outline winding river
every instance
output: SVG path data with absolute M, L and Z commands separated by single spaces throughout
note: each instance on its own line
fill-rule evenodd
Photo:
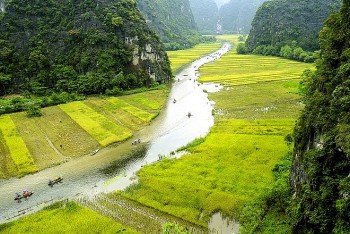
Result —
M 121 144 L 103 149 L 93 156 L 84 156 L 55 167 L 46 169 L 35 174 L 26 176 L 22 178 L 15 178 L 0 181 L 0 222 L 5 222 L 36 211 L 54 201 L 67 198 L 72 199 L 110 192 L 123 189 L 135 181 L 135 174 L 142 166 L 157 161 L 160 155 L 167 155 L 197 138 L 206 135 L 214 122 L 212 115 L 212 107 L 213 103 L 209 101 L 204 89 L 208 91 L 214 91 L 219 88 L 212 84 L 199 84 L 197 80 L 199 75 L 198 68 L 206 63 L 211 62 L 229 51 L 231 47 L 229 43 L 224 43 L 218 51 L 203 57 L 190 64 L 177 74 L 165 109 L 153 123 L 136 134 L 134 138 Z M 109 177 L 101 170 L 107 167 L 120 156 L 131 151 L 132 147 L 131 143 L 136 137 L 147 143 L 147 152 L 144 158 L 130 162 L 123 170 L 123 174 L 116 177 Z M 15 191 L 22 191 L 25 187 L 35 192 L 28 200 L 18 203 L 13 200 Z M 57 175 L 62 175 L 65 182 L 58 186 L 48 187 L 47 179 Z M 177 103 L 172 103 L 175 98 Z

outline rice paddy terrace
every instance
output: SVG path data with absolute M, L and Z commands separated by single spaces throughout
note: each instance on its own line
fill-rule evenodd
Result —
M 42 110 L 43 114 L 41 117 L 29 118 L 23 113 L 15 113 L 0 116 L 0 158 L 2 162 L 0 170 L 0 178 L 7 178 L 16 176 L 20 176 L 62 163 L 70 158 L 88 154 L 96 150 L 107 146 L 111 144 L 123 141 L 131 137 L 135 131 L 137 131 L 149 124 L 152 119 L 157 116 L 164 105 L 168 92 L 167 88 L 119 97 L 113 97 L 103 98 L 91 97 L 86 100 L 74 102 L 46 108 Z

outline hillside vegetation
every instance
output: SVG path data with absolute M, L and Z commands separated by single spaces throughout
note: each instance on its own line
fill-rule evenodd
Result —
M 165 46 L 166 50 L 177 50 L 191 47 L 201 42 L 208 40 L 209 38 L 201 36 L 197 30 L 197 26 L 192 13 L 189 0 L 156 0 L 158 1 L 150 0 L 136 0 L 138 4 L 138 7 L 145 17 L 148 24 L 159 34 L 161 39 Z M 211 41 L 214 38 L 210 38 Z
M 51 0 L 30 2 L 14 0 L 7 3 L 5 12 L 0 15 L 0 82 L 1 86 L 0 95 L 24 91 L 38 95 L 49 95 L 52 91 L 84 94 L 107 93 L 117 93 L 121 90 L 126 90 L 143 86 L 149 86 L 155 82 L 165 82 L 170 79 L 171 73 L 167 56 L 158 36 L 146 25 L 146 21 L 136 7 L 136 3 L 132 0 L 100 1 L 85 0 L 73 1 L 68 0 L 60 1 Z
M 252 23 L 252 28 L 246 42 L 249 52 L 256 50 L 255 52 L 261 54 L 280 55 L 281 48 L 287 45 L 294 49 L 297 47 L 305 51 L 314 51 L 319 49 L 318 42 L 318 36 L 319 32 L 322 28 L 324 22 L 328 17 L 332 11 L 336 11 L 339 7 L 341 2 L 340 0 L 272 0 L 264 3 L 257 12 Z
M 304 78 L 305 92 L 304 102 L 306 106 L 297 124 L 295 131 L 295 143 L 293 164 L 290 177 L 296 198 L 292 203 L 294 229 L 294 233 L 350 233 L 350 201 L 349 197 L 350 187 L 350 179 L 349 175 L 350 167 L 350 79 L 350 1 L 344 0 L 340 12 L 332 15 L 326 22 L 324 27 L 320 34 L 320 45 L 321 49 L 320 58 L 317 63 L 317 69 L 314 73 L 310 73 Z
M 124 141 L 132 136 L 134 132 L 139 130 L 150 123 L 153 118 L 155 118 L 163 107 L 168 93 L 168 89 L 164 87 L 155 90 L 124 96 L 103 98 L 91 97 L 86 100 L 67 103 L 42 109 L 42 116 L 32 118 L 28 118 L 24 112 L 13 113 L 0 116 L 0 157 L 1 161 L 0 178 L 7 178 L 15 176 L 22 176 L 63 162 L 72 157 L 76 157 L 90 153 L 99 148 L 105 147 L 113 143 Z

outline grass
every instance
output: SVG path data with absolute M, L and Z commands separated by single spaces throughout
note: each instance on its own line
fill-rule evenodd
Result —
M 19 134 L 14 123 L 9 115 L 0 116 L 0 130 L 2 133 L 3 138 L 8 148 L 9 152 L 16 167 L 18 172 L 19 177 L 29 173 L 33 173 L 38 170 L 34 163 L 34 161 L 29 152 L 23 140 Z
M 63 233 L 139 233 L 118 223 L 109 218 L 102 216 L 91 210 L 78 205 L 73 202 L 58 202 L 35 214 L 27 216 L 11 223 L 0 224 L 0 232 L 3 233 L 13 234 L 22 233 Z
M 172 51 L 167 51 L 168 55 L 171 62 L 171 69 L 175 72 L 179 71 L 180 69 L 197 59 L 205 55 L 209 54 L 213 52 L 221 47 L 221 43 L 215 42 L 217 43 L 201 44 L 195 46 L 195 47 L 188 49 L 184 50 Z
M 191 222 L 205 225 L 213 213 L 220 211 L 226 215 L 238 219 L 245 205 L 255 201 L 265 194 L 271 187 L 273 180 L 272 169 L 290 150 L 284 140 L 285 136 L 292 132 L 296 118 L 303 107 L 300 103 L 300 98 L 298 88 L 298 80 L 304 69 L 312 68 L 311 64 L 305 64 L 278 58 L 249 55 L 238 55 L 233 51 L 214 62 L 200 68 L 202 82 L 211 81 L 224 84 L 224 89 L 216 93 L 209 93 L 209 99 L 215 100 L 215 124 L 208 135 L 200 145 L 196 142 L 184 147 L 191 152 L 180 159 L 165 159 L 158 163 L 143 168 L 139 173 L 139 184 L 128 189 L 124 195 L 139 202 L 182 218 Z M 224 36 L 234 42 L 237 37 Z
M 60 108 L 65 112 L 78 124 L 87 132 L 97 141 L 103 146 L 106 146 L 112 143 L 122 141 L 132 136 L 131 130 L 112 121 L 97 112 L 82 102 L 78 101 L 76 102 L 72 102 L 67 104 L 59 105 Z

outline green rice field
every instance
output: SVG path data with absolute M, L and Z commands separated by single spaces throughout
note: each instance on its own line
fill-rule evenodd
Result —
M 20 219 L 10 223 L 0 224 L 0 232 L 3 233 L 13 234 L 24 233 L 30 234 L 47 233 L 105 233 L 139 233 L 118 223 L 111 219 L 98 214 L 91 210 L 78 205 L 72 202 L 58 202 L 37 213 Z
M 197 45 L 194 47 L 189 49 L 176 51 L 168 51 L 167 53 L 171 62 L 171 69 L 172 69 L 174 73 L 181 69 L 184 66 L 188 64 L 205 55 L 209 54 L 213 52 L 221 47 L 221 43 L 215 42 L 217 43 L 201 44 Z
M 123 141 L 132 136 L 135 131 L 139 130 L 149 124 L 158 114 L 165 104 L 169 89 L 165 86 L 158 89 L 119 97 L 111 97 L 105 98 L 91 97 L 84 101 L 74 102 L 42 109 L 42 117 L 28 118 L 24 112 L 0 116 L 0 157 L 1 161 L 0 170 L 0 178 L 6 178 L 28 174 L 62 163 L 68 159 L 66 158 L 76 157 L 88 154 L 98 148 L 104 147 L 117 142 Z
M 237 55 L 234 49 L 229 53 L 216 61 L 200 68 L 200 82 L 214 82 L 223 84 L 224 88 L 218 93 L 209 93 L 209 99 L 215 101 L 214 114 L 215 124 L 202 144 L 193 144 L 186 149 L 191 152 L 180 159 L 165 159 L 160 162 L 143 168 L 139 173 L 139 183 L 129 188 L 123 195 L 147 205 L 192 222 L 206 225 L 211 215 L 219 211 L 228 216 L 238 220 L 245 205 L 259 199 L 271 186 L 273 179 L 272 169 L 290 150 L 285 141 L 285 136 L 291 133 L 302 106 L 298 86 L 300 77 L 305 69 L 312 69 L 314 65 L 295 62 L 275 57 L 269 57 L 250 55 Z M 237 36 L 231 36 L 224 35 L 225 39 L 233 42 L 237 41 Z

